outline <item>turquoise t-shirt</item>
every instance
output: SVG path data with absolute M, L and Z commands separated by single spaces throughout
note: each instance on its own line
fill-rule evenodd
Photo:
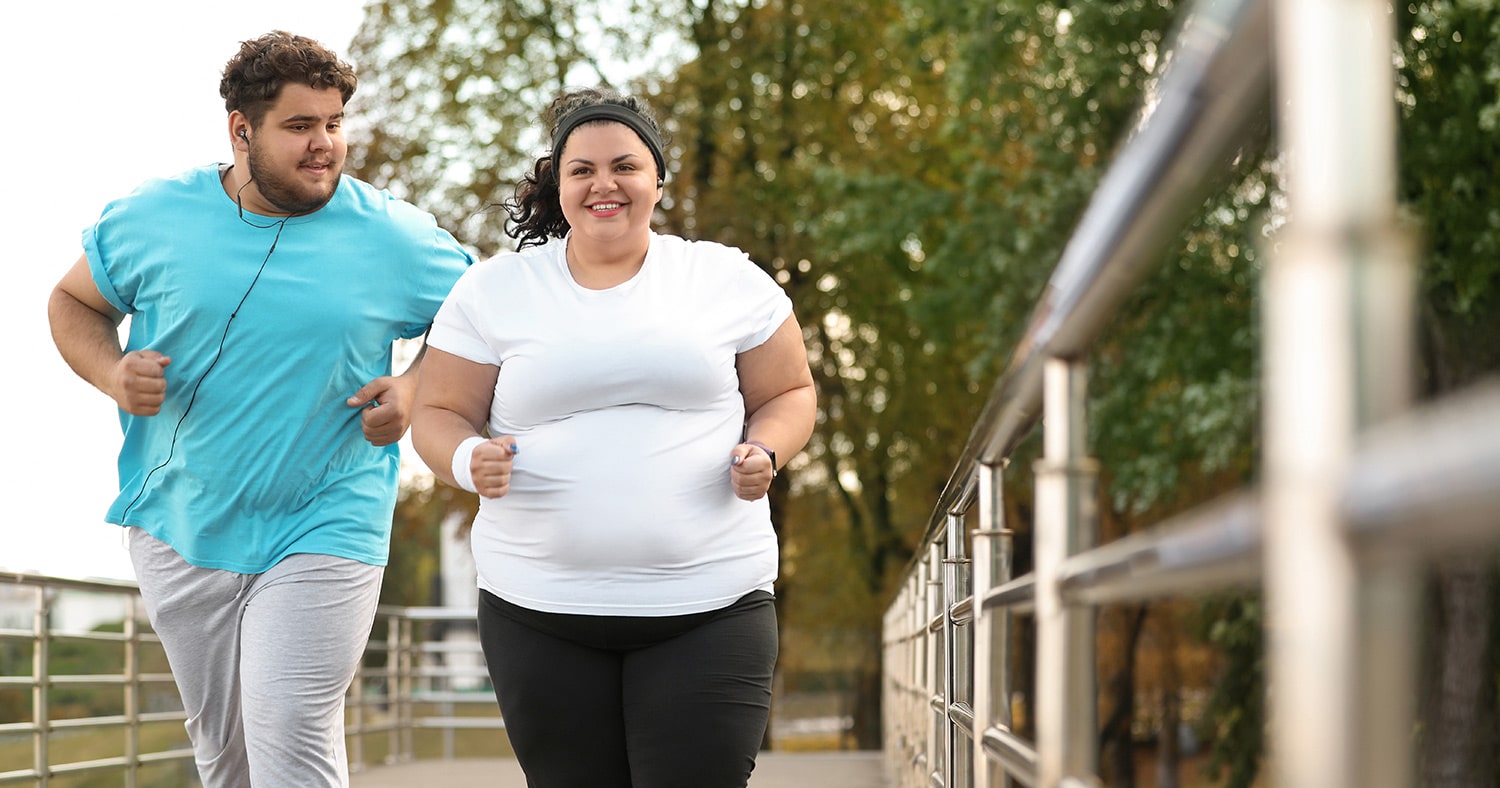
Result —
M 474 259 L 428 213 L 346 175 L 328 204 L 312 214 L 288 219 L 278 235 L 277 218 L 242 214 L 220 184 L 221 165 L 209 165 L 173 178 L 149 181 L 130 195 L 109 204 L 82 238 L 95 283 L 106 299 L 131 318 L 127 350 L 152 349 L 169 356 L 166 399 L 158 416 L 138 417 L 121 412 L 120 492 L 105 517 L 113 523 L 143 528 L 195 565 L 250 574 L 263 572 L 288 555 L 304 552 L 338 556 L 376 565 L 386 564 L 399 469 L 399 448 L 371 446 L 362 435 L 359 410 L 344 401 L 369 381 L 392 372 L 394 340 L 422 336 L 454 282 Z

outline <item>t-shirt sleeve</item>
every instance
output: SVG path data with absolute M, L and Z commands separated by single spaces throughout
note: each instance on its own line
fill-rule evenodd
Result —
M 459 278 L 438 311 L 426 342 L 430 346 L 477 363 L 499 366 L 502 360 L 485 340 L 479 321 L 485 286 L 483 281 L 486 264 L 471 267 Z
M 736 347 L 736 353 L 742 353 L 759 346 L 769 339 L 793 311 L 792 301 L 779 284 L 741 252 L 735 262 L 730 292 L 737 293 L 742 300 L 737 313 L 747 316 L 746 332 Z
M 134 313 L 134 283 L 140 278 L 118 268 L 116 261 L 130 258 L 117 254 L 116 247 L 129 240 L 119 237 L 126 232 L 121 226 L 124 222 L 125 205 L 119 199 L 107 205 L 97 221 L 82 231 L 82 244 L 93 280 L 101 295 L 114 307 L 124 314 Z
M 421 265 L 415 266 L 417 270 L 415 291 L 427 307 L 421 311 L 423 315 L 432 315 L 438 309 L 453 287 L 455 283 L 474 262 L 472 255 L 446 230 L 436 225 L 434 220 L 428 244 L 419 250 Z M 413 339 L 428 331 L 431 322 L 425 320 L 405 325 L 401 333 L 402 338 Z

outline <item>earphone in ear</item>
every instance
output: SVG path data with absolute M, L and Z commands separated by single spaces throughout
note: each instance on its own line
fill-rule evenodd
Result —
M 245 129 L 240 129 L 238 135 L 248 146 L 248 140 L 247 133 Z

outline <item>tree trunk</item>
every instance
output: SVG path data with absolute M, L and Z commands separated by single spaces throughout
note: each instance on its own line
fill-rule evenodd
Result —
M 1435 788 L 1494 788 L 1497 784 L 1497 760 L 1500 755 L 1500 743 L 1497 739 L 1496 676 L 1490 638 L 1495 625 L 1493 587 L 1496 563 L 1492 554 L 1450 558 L 1439 563 L 1434 578 L 1430 643 L 1434 646 L 1429 670 L 1421 767 L 1421 784 Z
M 879 750 L 882 746 L 882 686 L 883 682 L 881 669 L 882 655 L 878 631 L 872 638 L 874 642 L 865 649 L 866 657 L 862 662 L 855 677 L 853 719 L 852 732 L 857 748 L 861 750 Z
M 1500 784 L 1500 734 L 1497 730 L 1497 687 L 1495 597 L 1497 563 L 1495 551 L 1473 551 L 1436 562 L 1427 607 L 1430 646 L 1424 691 L 1420 704 L 1422 737 L 1419 767 L 1422 784 L 1431 788 L 1494 788 Z M 1500 310 L 1483 311 L 1477 321 L 1447 314 L 1430 302 L 1422 312 L 1420 346 L 1425 375 L 1423 397 L 1430 400 L 1469 387 L 1500 369 L 1500 348 L 1494 341 L 1495 331 L 1500 330 Z
M 1126 631 L 1122 644 L 1123 660 L 1118 672 L 1111 682 L 1114 696 L 1114 711 L 1102 727 L 1100 746 L 1110 785 L 1119 788 L 1133 788 L 1135 784 L 1135 768 L 1133 726 L 1136 708 L 1135 695 L 1135 671 L 1137 651 L 1148 610 L 1147 606 L 1143 604 L 1120 611 L 1126 616 Z
M 1175 663 L 1171 655 L 1167 655 L 1166 659 L 1173 667 L 1174 680 L 1163 686 L 1162 703 L 1162 729 L 1159 737 L 1156 766 L 1156 788 L 1180 788 L 1181 745 L 1179 731 L 1181 718 L 1179 688 L 1175 679 Z
M 1183 744 L 1181 726 L 1181 692 L 1182 678 L 1178 662 L 1180 644 L 1178 636 L 1180 619 L 1174 616 L 1157 618 L 1159 624 L 1166 618 L 1168 625 L 1155 627 L 1157 647 L 1161 654 L 1161 672 L 1158 678 L 1161 689 L 1161 728 L 1156 755 L 1156 788 L 1179 788 Z

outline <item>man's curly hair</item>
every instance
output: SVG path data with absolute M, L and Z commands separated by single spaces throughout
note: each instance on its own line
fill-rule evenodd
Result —
M 220 86 L 220 94 L 224 99 L 227 112 L 239 111 L 248 118 L 252 126 L 258 126 L 271 105 L 277 100 L 283 87 L 288 84 L 302 84 L 317 90 L 337 88 L 346 104 L 357 88 L 357 78 L 352 67 L 315 40 L 281 31 L 274 31 L 256 39 L 242 42 L 239 51 L 225 66 Z

